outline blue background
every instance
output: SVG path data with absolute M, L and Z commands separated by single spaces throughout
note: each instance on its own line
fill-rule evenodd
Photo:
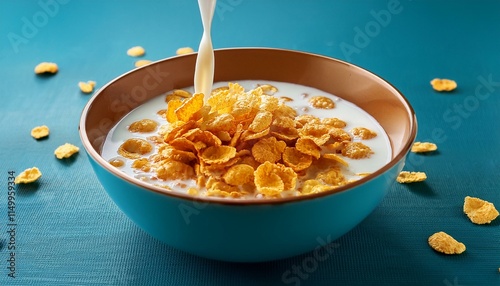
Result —
M 77 128 L 81 111 L 91 95 L 82 94 L 77 87 L 78 81 L 96 80 L 97 88 L 134 67 L 135 59 L 126 55 L 127 49 L 138 44 L 146 48 L 145 59 L 157 60 L 175 55 L 176 48 L 188 46 L 197 49 L 202 30 L 197 1 L 169 1 L 26 0 L 1 2 L 0 22 L 0 285 L 500 285 L 500 219 L 482 226 L 472 224 L 462 212 L 463 198 L 467 195 L 480 197 L 500 206 L 499 177 L 500 139 L 498 113 L 500 109 L 500 1 L 431 1 L 391 0 L 377 1 L 219 0 L 212 26 L 213 43 L 216 48 L 251 46 L 284 48 L 311 52 L 346 60 L 375 72 L 392 83 L 405 94 L 415 109 L 419 122 L 418 140 L 438 143 L 439 151 L 429 155 L 410 154 L 405 170 L 427 172 L 428 181 L 411 185 L 395 184 L 380 206 L 356 228 L 330 245 L 332 252 L 325 261 L 314 260 L 311 253 L 279 261 L 251 264 L 226 263 L 199 258 L 173 249 L 148 236 L 123 215 L 108 197 L 94 175 L 84 151 L 70 160 L 60 161 L 53 156 L 54 148 L 67 142 L 81 146 Z M 16 279 L 8 278 L 7 188 L 8 171 L 19 172 L 33 166 L 39 167 L 44 176 L 35 184 L 17 187 L 16 208 Z M 442 229 L 467 245 L 467 251 L 460 256 L 447 256 L 436 253 L 427 246 L 427 236 Z M 458 90 L 447 94 L 434 92 L 428 82 L 437 76 L 457 80 Z M 34 66 L 43 61 L 57 62 L 60 70 L 55 76 L 41 77 L 33 73 Z M 31 127 L 47 124 L 52 131 L 48 139 L 36 141 L 30 135 Z M 299 267 L 303 274 L 285 274 Z

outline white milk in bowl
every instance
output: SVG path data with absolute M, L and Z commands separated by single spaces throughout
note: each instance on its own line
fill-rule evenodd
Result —
M 223 197 L 229 199 L 247 199 L 251 198 L 270 199 L 306 195 L 333 190 L 378 170 L 390 161 L 392 153 L 388 136 L 375 119 L 356 105 L 335 96 L 314 88 L 289 83 L 260 80 L 243 80 L 236 83 L 215 82 L 212 96 L 203 102 L 193 96 L 194 87 L 168 92 L 149 101 L 130 112 L 109 132 L 103 147 L 102 156 L 115 167 L 130 176 L 173 192 L 179 192 L 202 197 Z

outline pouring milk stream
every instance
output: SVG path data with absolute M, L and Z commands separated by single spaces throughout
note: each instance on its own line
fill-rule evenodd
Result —
M 212 89 L 214 74 L 214 53 L 210 33 L 212 20 L 216 3 L 216 0 L 198 0 L 199 7 L 204 31 L 200 43 L 197 56 L 195 73 L 194 78 L 194 83 L 195 93 L 203 93 L 206 99 L 209 97 Z

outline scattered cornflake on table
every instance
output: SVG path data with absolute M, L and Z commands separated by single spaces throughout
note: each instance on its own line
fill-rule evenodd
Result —
M 498 212 L 493 204 L 487 201 L 474 197 L 466 196 L 464 202 L 463 209 L 464 213 L 468 216 L 471 221 L 476 224 L 488 224 L 499 216 L 499 212 Z
M 411 152 L 417 153 L 430 152 L 437 150 L 437 145 L 433 143 L 427 142 L 414 142 L 414 143 L 411 149 Z
M 412 183 L 425 181 L 427 178 L 426 174 L 423 172 L 415 172 L 401 171 L 396 180 L 400 183 Z
M 79 152 L 79 147 L 76 146 L 68 143 L 65 144 L 60 146 L 54 151 L 54 153 L 58 159 L 68 158 L 72 156 L 74 154 L 78 152 Z
M 145 60 L 137 60 L 135 63 L 135 67 L 139 67 L 144 66 L 151 63 L 153 61 L 149 60 L 147 60 L 143 59 Z
M 15 179 L 14 183 L 17 184 L 26 184 L 34 182 L 39 179 L 42 175 L 41 171 L 36 167 L 32 167 L 34 168 L 29 168 L 20 173 Z
M 442 253 L 447 254 L 461 254 L 466 250 L 466 246 L 462 243 L 456 240 L 451 236 L 444 232 L 440 231 L 440 232 L 435 233 L 428 238 L 428 244 L 435 250 Z
M 439 91 L 451 91 L 457 88 L 457 84 L 454 80 L 444 79 L 435 78 L 430 82 L 434 90 Z
M 49 132 L 49 128 L 45 125 L 41 125 L 43 126 L 38 126 L 33 128 L 31 131 L 31 136 L 36 139 L 40 139 L 48 136 L 50 131 Z
M 127 55 L 134 57 L 139 57 L 144 55 L 145 53 L 145 49 L 143 47 L 139 46 L 135 46 L 127 50 Z
M 194 52 L 194 50 L 190 47 L 184 47 L 177 49 L 176 52 L 177 55 L 189 54 Z
M 58 69 L 58 67 L 56 63 L 48 62 L 41 62 L 34 68 L 34 72 L 37 74 L 42 74 L 49 73 L 53 74 L 57 73 Z
M 80 89 L 83 93 L 89 93 L 93 92 L 94 86 L 95 88 L 96 82 L 94 81 L 88 81 L 86 82 L 79 82 L 78 85 Z

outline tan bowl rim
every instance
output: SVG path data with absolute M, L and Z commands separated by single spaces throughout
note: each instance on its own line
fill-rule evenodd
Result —
M 88 154 L 103 168 L 112 174 L 131 184 L 138 186 L 146 190 L 174 198 L 193 202 L 198 204 L 209 203 L 215 204 L 248 206 L 253 205 L 277 205 L 285 203 L 291 203 L 308 201 L 348 191 L 362 185 L 367 182 L 372 180 L 388 171 L 403 159 L 409 151 L 416 137 L 417 129 L 416 115 L 411 105 L 404 95 L 393 85 L 378 75 L 362 67 L 335 58 L 308 52 L 277 48 L 257 47 L 234 47 L 232 48 L 215 49 L 215 51 L 234 50 L 264 50 L 290 52 L 324 59 L 341 63 L 370 74 L 390 86 L 405 104 L 406 109 L 409 111 L 410 125 L 409 139 L 399 153 L 381 168 L 367 176 L 332 190 L 310 195 L 272 199 L 232 199 L 213 197 L 196 197 L 178 192 L 173 192 L 163 188 L 152 185 L 135 178 L 129 176 L 114 167 L 108 162 L 94 149 L 87 136 L 85 125 L 88 111 L 92 106 L 93 101 L 110 85 L 115 82 L 120 80 L 128 75 L 146 67 L 176 58 L 188 56 L 192 54 L 174 56 L 159 60 L 145 66 L 133 69 L 115 78 L 99 89 L 88 102 L 82 111 L 79 126 L 79 131 L 82 143 Z

